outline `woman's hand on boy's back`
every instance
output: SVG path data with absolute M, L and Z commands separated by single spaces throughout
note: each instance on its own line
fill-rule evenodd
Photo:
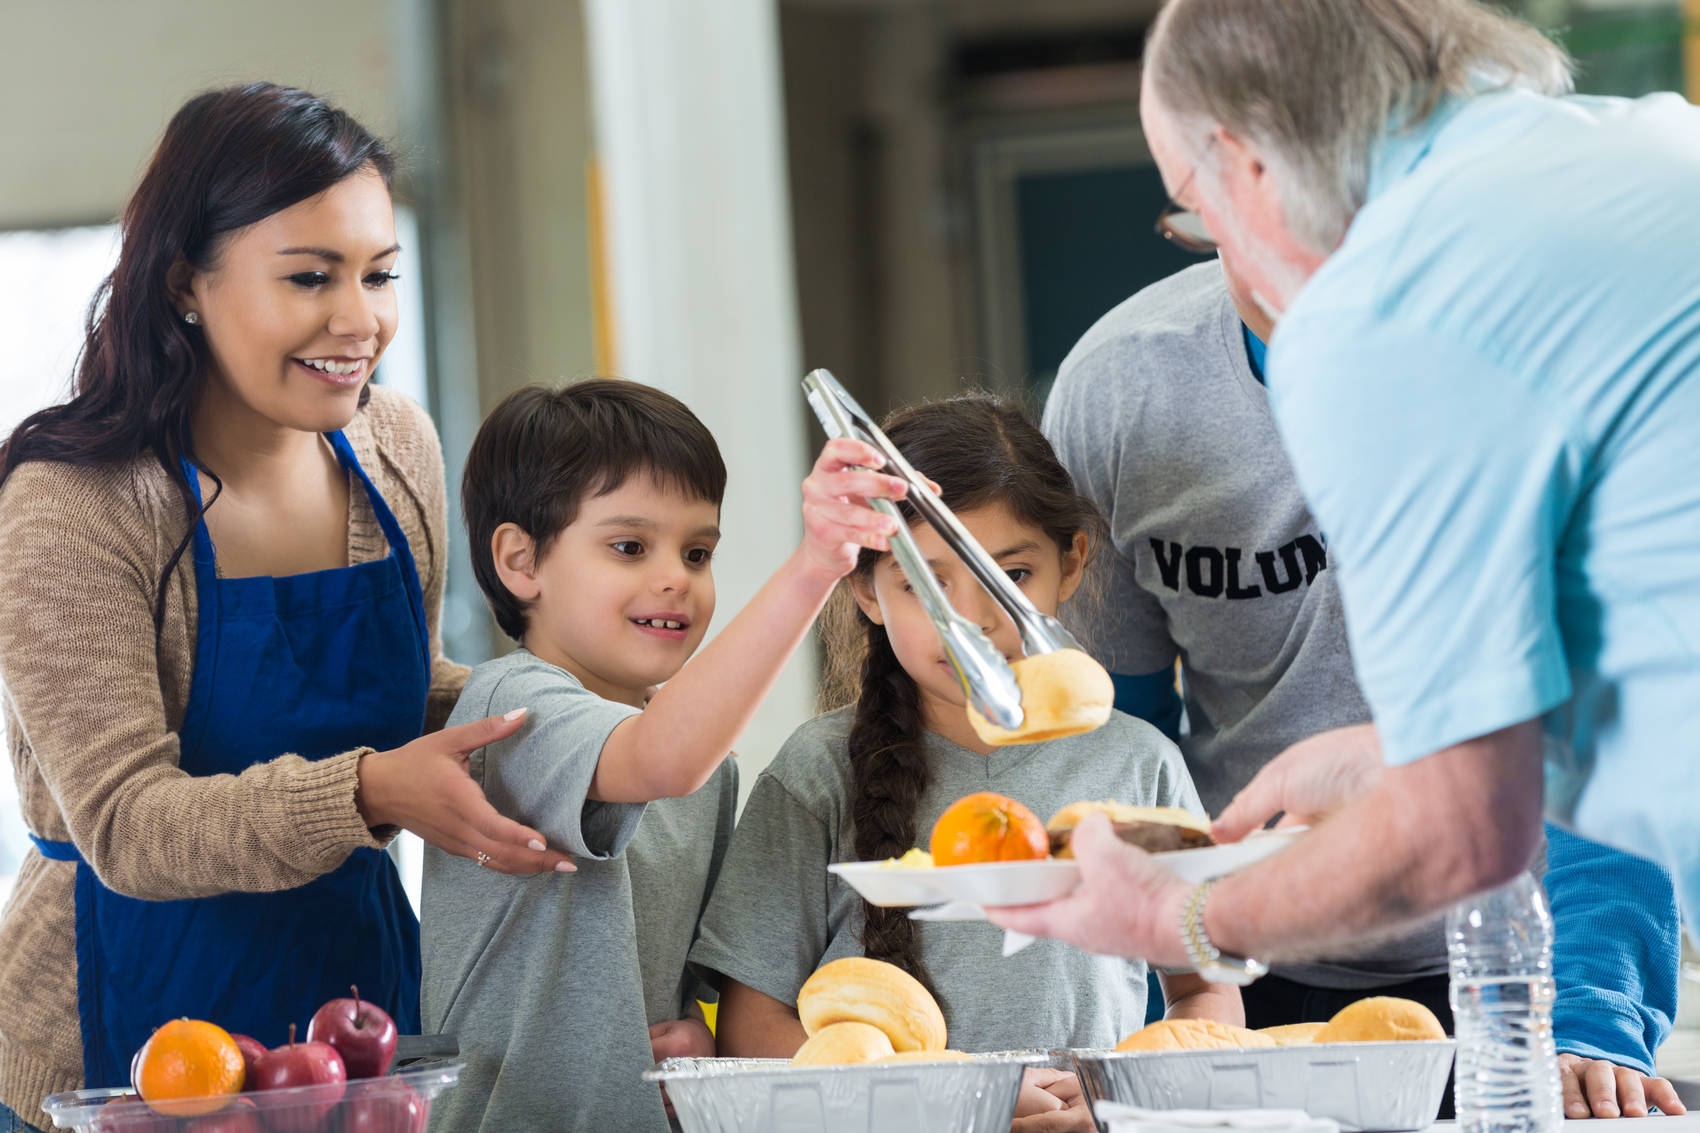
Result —
M 427 734 L 397 749 L 369 754 L 360 760 L 356 804 L 368 826 L 400 826 L 448 853 L 472 859 L 498 872 L 518 874 L 577 870 L 566 855 L 548 849 L 540 833 L 501 815 L 487 800 L 468 770 L 470 752 L 510 736 L 525 723 L 523 709 L 507 715 L 490 717 Z
M 881 452 L 865 442 L 836 437 L 825 444 L 809 476 L 802 483 L 804 534 L 802 547 L 810 565 L 835 580 L 852 571 L 862 548 L 884 551 L 889 548 L 889 536 L 897 530 L 896 521 L 873 510 L 866 501 L 874 498 L 903 499 L 908 487 L 903 480 L 874 471 L 887 463 Z

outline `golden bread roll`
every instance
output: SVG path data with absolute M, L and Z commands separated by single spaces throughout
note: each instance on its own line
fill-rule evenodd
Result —
M 1433 1012 L 1421 1003 L 1397 997 L 1376 996 L 1354 1002 L 1337 1013 L 1314 1038 L 1315 1043 L 1381 1041 L 1415 1041 L 1445 1039 L 1446 1032 Z
M 1024 657 L 1011 663 L 1022 693 L 1023 723 L 1015 730 L 1004 729 L 984 717 L 970 704 L 966 710 L 976 734 L 986 743 L 996 745 L 1034 743 L 1086 732 L 1101 726 L 1109 719 L 1114 697 L 1114 687 L 1106 670 L 1088 655 L 1078 650 L 1064 649 L 1055 652 Z
M 1068 859 L 1073 857 L 1071 844 L 1074 827 L 1089 813 L 1102 813 L 1110 818 L 1113 830 L 1122 840 L 1153 853 L 1214 845 L 1208 821 L 1180 807 L 1133 806 L 1109 800 L 1089 800 L 1072 803 L 1058 811 L 1047 824 L 1051 853 L 1054 857 Z
M 962 1061 L 972 1061 L 972 1056 L 963 1052 L 948 1049 L 935 1051 L 911 1051 L 892 1054 L 879 1060 L 882 1063 L 908 1063 Z
M 1115 1048 L 1117 1052 L 1235 1049 L 1255 1047 L 1273 1047 L 1277 1045 L 1274 1039 L 1263 1033 L 1216 1021 L 1196 1019 L 1160 1020 L 1127 1037 Z
M 944 1050 L 946 1043 L 946 1025 L 938 1003 L 920 982 L 892 964 L 863 957 L 847 957 L 828 963 L 812 974 L 799 991 L 797 1009 L 806 1032 L 811 1036 L 831 1025 L 848 1022 L 868 1023 L 886 1033 L 895 1052 Z
M 868 1023 L 846 1022 L 824 1027 L 811 1035 L 793 1057 L 792 1066 L 830 1066 L 874 1062 L 893 1055 L 892 1044 L 884 1032 Z
M 1313 1042 L 1317 1034 L 1326 1027 L 1327 1023 L 1309 1022 L 1260 1028 L 1259 1032 L 1272 1038 L 1280 1046 L 1309 1044 Z

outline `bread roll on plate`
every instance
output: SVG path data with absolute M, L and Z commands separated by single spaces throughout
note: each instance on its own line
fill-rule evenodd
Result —
M 793 1057 L 792 1066 L 825 1066 L 867 1063 L 890 1057 L 893 1053 L 892 1044 L 884 1032 L 868 1023 L 846 1022 L 824 1027 L 811 1035 Z
M 825 965 L 812 974 L 799 991 L 797 1009 L 805 1031 L 811 1036 L 834 1023 L 857 1022 L 872 1025 L 886 1034 L 895 1052 L 944 1050 L 946 1043 L 946 1025 L 938 1003 L 920 982 L 892 964 L 863 957 L 846 957 Z
M 966 710 L 976 734 L 986 743 L 996 745 L 1035 743 L 1091 731 L 1108 721 L 1114 700 L 1114 687 L 1106 670 L 1088 655 L 1078 650 L 1064 649 L 1055 652 L 1024 657 L 1011 663 L 1022 693 L 1023 722 L 1016 730 L 1004 729 L 981 715 L 970 703 Z
M 1067 859 L 1073 857 L 1071 844 L 1074 828 L 1089 813 L 1104 813 L 1110 820 L 1114 831 L 1122 840 L 1152 853 L 1157 853 L 1215 845 L 1208 821 L 1180 807 L 1133 806 L 1109 800 L 1099 801 L 1088 800 L 1072 803 L 1058 811 L 1046 825 L 1052 857 Z
M 1443 1039 L 1447 1037 L 1444 1029 L 1433 1012 L 1419 1002 L 1396 997 L 1376 996 L 1354 1002 L 1335 1015 L 1315 1037 L 1317 1043 L 1380 1041 L 1419 1041 Z
M 1127 1037 L 1115 1048 L 1117 1052 L 1239 1049 L 1257 1047 L 1273 1047 L 1277 1045 L 1274 1039 L 1265 1034 L 1245 1028 L 1210 1020 L 1193 1019 L 1160 1020 Z

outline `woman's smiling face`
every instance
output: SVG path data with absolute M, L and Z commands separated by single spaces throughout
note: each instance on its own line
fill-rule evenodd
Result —
M 242 406 L 279 426 L 322 433 L 347 426 L 356 411 L 360 392 L 396 331 L 397 310 L 392 271 L 398 253 L 390 191 L 377 171 L 367 167 L 323 192 L 235 232 L 224 240 L 212 268 L 194 273 L 178 297 L 179 313 L 196 312 L 211 362 L 206 379 Z

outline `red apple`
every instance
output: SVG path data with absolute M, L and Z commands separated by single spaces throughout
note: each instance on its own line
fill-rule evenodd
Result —
M 429 1112 L 428 1104 L 406 1083 L 396 1078 L 381 1078 L 351 1083 L 342 1116 L 341 1133 L 425 1133 Z
M 187 1133 L 265 1133 L 265 1126 L 261 1121 L 254 1099 L 239 1096 L 230 1106 L 211 1115 L 195 1119 L 186 1125 Z
M 255 1067 L 255 1091 L 298 1090 L 293 1095 L 256 1099 L 268 1127 L 278 1133 L 316 1133 L 328 1112 L 343 1098 L 346 1082 L 346 1071 L 342 1058 L 335 1048 L 321 1042 L 294 1042 L 295 1027 L 291 1023 L 289 1044 L 267 1051 Z
M 354 998 L 338 998 L 327 1002 L 316 1011 L 308 1026 L 307 1040 L 330 1044 L 341 1054 L 350 1079 L 376 1078 L 386 1074 L 392 1064 L 397 1042 L 397 1028 L 388 1013 L 375 1005 L 359 1000 L 357 987 L 350 987 Z
M 243 1034 L 233 1033 L 232 1037 L 243 1055 L 245 1073 L 243 1088 L 245 1092 L 255 1089 L 255 1072 L 258 1062 L 266 1053 L 266 1047 L 256 1039 Z

